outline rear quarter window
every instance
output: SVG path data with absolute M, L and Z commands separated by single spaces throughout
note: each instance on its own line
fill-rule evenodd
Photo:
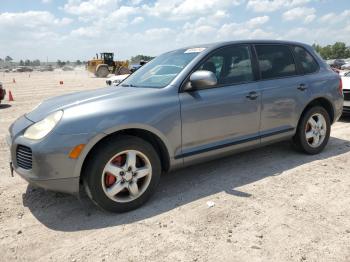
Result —
M 314 73 L 318 71 L 319 70 L 319 66 L 317 62 L 314 58 L 305 48 L 298 46 L 294 46 L 293 48 L 295 55 L 295 56 L 299 63 L 303 71 L 303 73 L 308 74 Z

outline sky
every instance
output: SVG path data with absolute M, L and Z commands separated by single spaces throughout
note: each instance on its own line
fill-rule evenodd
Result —
M 70 60 L 88 60 L 100 52 L 114 52 L 117 60 L 127 59 L 138 54 L 150 55 L 155 56 L 167 51 L 185 46 L 222 41 L 249 39 L 283 39 L 304 42 L 309 44 L 316 43 L 323 45 L 341 41 L 350 46 L 350 0 L 183 0 L 30 0 L 1 0 L 0 11 L 0 57 L 10 56 L 16 61 L 23 59 L 39 59 L 43 61 Z

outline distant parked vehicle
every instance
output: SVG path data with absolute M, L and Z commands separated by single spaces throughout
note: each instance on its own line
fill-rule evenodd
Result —
M 337 69 L 341 69 L 341 65 L 342 67 L 345 63 L 346 62 L 342 59 L 336 59 L 335 61 L 334 59 L 333 66 L 337 68 Z
M 132 74 L 133 73 L 136 71 L 148 62 L 148 61 L 141 60 L 139 64 L 133 64 L 130 66 L 130 70 Z
M 3 85 L 1 81 L 0 84 L 0 104 L 2 99 L 3 101 L 5 99 L 6 91 L 3 87 Z
M 109 78 L 106 80 L 106 84 L 109 86 L 117 86 L 126 78 L 131 74 L 125 74 L 123 75 L 114 75 Z
M 346 70 L 349 69 L 350 71 L 350 62 L 348 62 L 343 65 L 341 67 L 342 70 Z
M 338 72 L 341 77 L 344 76 L 350 72 L 349 70 L 338 70 Z
M 349 115 L 350 113 L 350 71 L 346 72 L 345 72 L 341 78 L 342 79 L 342 83 L 344 99 L 343 114 Z
M 20 66 L 18 67 L 13 69 L 12 72 L 32 72 L 33 70 L 33 68 L 26 66 Z
M 69 66 L 64 66 L 62 69 L 62 71 L 74 71 L 74 68 Z
M 48 66 L 43 66 L 39 68 L 40 73 L 41 72 L 50 71 L 54 71 L 54 68 L 50 65 L 46 65 Z

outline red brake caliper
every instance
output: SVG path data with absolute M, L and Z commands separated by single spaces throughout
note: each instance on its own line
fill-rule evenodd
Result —
M 113 185 L 116 181 L 116 177 L 110 174 L 106 173 L 105 176 L 105 184 L 107 188 Z M 114 159 L 112 161 L 113 164 L 117 166 L 122 166 L 124 157 L 121 155 L 119 156 L 118 156 Z

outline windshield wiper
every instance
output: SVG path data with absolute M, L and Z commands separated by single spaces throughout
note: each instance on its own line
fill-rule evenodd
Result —
M 119 86 L 126 87 L 138 87 L 136 85 L 130 84 L 123 84 Z

